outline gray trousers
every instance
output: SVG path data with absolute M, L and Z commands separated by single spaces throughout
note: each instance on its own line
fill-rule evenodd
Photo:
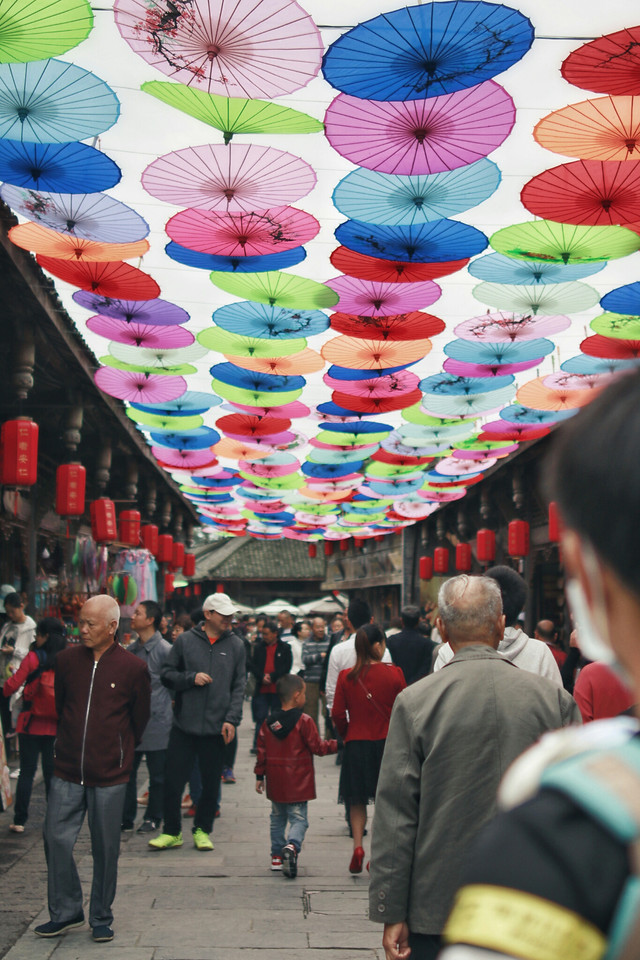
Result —
M 88 817 L 93 861 L 93 877 L 89 910 L 89 926 L 111 925 L 113 921 L 112 905 L 116 890 L 122 814 L 127 784 L 105 787 L 86 787 L 54 776 L 51 781 L 44 827 L 44 844 L 48 870 L 48 904 L 51 921 L 63 922 L 73 919 L 82 913 L 83 900 L 81 885 L 73 855 L 73 850 L 86 813 Z

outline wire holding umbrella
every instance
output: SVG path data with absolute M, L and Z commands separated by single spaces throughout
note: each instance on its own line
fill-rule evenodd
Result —
M 122 175 L 119 167 L 105 154 L 95 148 L 83 143 L 42 144 L 0 139 L 0 179 L 9 184 L 34 190 L 70 193 L 82 193 L 106 190 L 118 184 Z
M 166 231 L 170 238 L 179 244 L 204 253 L 226 256 L 254 256 L 278 252 L 296 247 L 312 239 L 319 232 L 320 226 L 316 218 L 294 207 L 281 207 L 253 213 L 228 213 L 224 214 L 195 209 L 189 209 L 179 212 L 166 223 Z

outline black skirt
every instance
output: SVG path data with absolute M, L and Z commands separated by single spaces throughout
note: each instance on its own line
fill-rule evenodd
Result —
M 374 801 L 380 769 L 385 744 L 385 740 L 355 740 L 345 743 L 339 783 L 339 802 L 351 804 L 367 804 Z

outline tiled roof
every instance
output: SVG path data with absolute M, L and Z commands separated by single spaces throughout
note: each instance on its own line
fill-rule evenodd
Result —
M 272 541 L 255 539 L 247 537 L 224 541 L 222 545 L 212 544 L 208 550 L 201 553 L 197 561 L 196 574 L 197 578 L 218 577 L 225 580 L 323 580 L 325 575 L 325 557 L 321 549 L 315 559 L 308 556 L 308 544 L 286 539 Z

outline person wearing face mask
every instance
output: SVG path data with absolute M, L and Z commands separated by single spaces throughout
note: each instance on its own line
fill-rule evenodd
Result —
M 443 960 L 495 960 L 507 957 L 536 960 L 637 958 L 640 954 L 640 896 L 635 853 L 640 837 L 640 724 L 634 716 L 595 721 L 579 729 L 550 734 L 516 761 L 501 784 L 498 800 L 502 812 L 483 832 L 468 858 L 457 897 L 445 928 Z M 640 371 L 619 378 L 558 431 L 547 468 L 548 492 L 557 503 L 563 520 L 562 553 L 566 570 L 568 596 L 583 653 L 588 660 L 609 665 L 628 686 L 635 705 L 640 695 L 640 552 L 637 547 L 637 519 L 640 515 Z

